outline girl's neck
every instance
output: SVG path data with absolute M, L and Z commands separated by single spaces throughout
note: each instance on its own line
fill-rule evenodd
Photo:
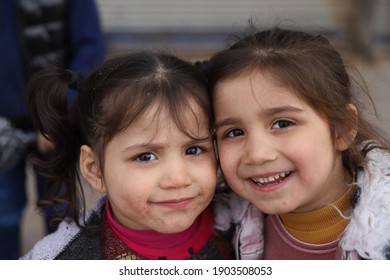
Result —
M 316 244 L 322 244 L 334 241 L 340 237 L 348 223 L 348 218 L 352 205 L 350 199 L 356 188 L 350 187 L 344 195 L 335 202 L 318 210 L 304 213 L 287 213 L 279 215 L 282 222 L 289 233 L 299 240 L 309 243 Z

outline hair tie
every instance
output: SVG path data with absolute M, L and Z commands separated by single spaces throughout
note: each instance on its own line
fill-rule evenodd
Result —
M 69 81 L 68 83 L 68 87 L 73 90 L 77 92 L 79 92 L 81 91 L 84 84 L 84 79 L 85 81 L 83 74 L 79 71 L 66 70 L 67 73 L 71 76 Z

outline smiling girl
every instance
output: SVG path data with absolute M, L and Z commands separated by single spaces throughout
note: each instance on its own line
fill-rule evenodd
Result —
M 323 36 L 278 27 L 258 32 L 253 26 L 251 33 L 227 49 L 218 53 L 210 59 L 209 81 L 213 99 L 216 127 L 216 137 L 221 168 L 228 184 L 234 192 L 246 200 L 227 211 L 242 212 L 242 217 L 232 219 L 237 225 L 237 248 L 240 259 L 304 259 L 371 258 L 385 259 L 390 257 L 390 191 L 390 181 L 389 174 L 390 158 L 388 141 L 364 117 L 359 103 L 358 88 L 348 72 L 340 54 Z
M 68 202 L 68 212 L 74 212 L 74 220 L 64 219 L 55 233 L 44 238 L 23 258 L 28 259 L 232 259 L 233 253 L 230 241 L 213 230 L 214 217 L 210 206 L 216 186 L 217 168 L 212 137 L 212 115 L 204 78 L 193 65 L 168 54 L 145 52 L 137 52 L 110 59 L 100 66 L 85 80 L 77 74 L 57 68 L 49 68 L 35 76 L 30 82 L 27 90 L 30 109 L 37 127 L 55 146 L 54 154 L 47 162 L 38 162 L 48 179 L 49 196 L 48 203 Z M 79 201 L 84 202 L 80 181 L 81 175 L 92 188 L 104 195 L 91 213 L 79 213 L 79 209 L 85 209 L 84 205 L 78 205 Z M 78 92 L 78 98 L 69 111 L 67 106 L 68 84 Z M 57 191 L 65 183 L 65 193 Z M 62 213 L 64 217 L 69 213 Z

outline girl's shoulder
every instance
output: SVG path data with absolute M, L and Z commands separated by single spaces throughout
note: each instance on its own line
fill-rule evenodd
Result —
M 72 219 L 68 218 L 61 222 L 56 231 L 46 236 L 36 243 L 32 249 L 26 254 L 19 259 L 24 260 L 42 260 L 65 259 L 89 259 L 94 257 L 93 254 L 85 255 L 89 250 L 85 249 L 97 244 L 96 242 L 100 242 L 100 230 L 81 230 L 78 226 Z M 96 204 L 92 210 L 86 213 L 86 225 L 99 225 L 101 218 L 101 212 L 104 208 L 105 202 L 105 198 L 101 198 Z
M 233 245 L 237 259 L 261 259 L 264 246 L 264 237 L 263 232 L 265 215 L 251 203 L 238 195 L 231 191 L 216 193 L 213 203 L 213 207 L 215 219 L 214 229 L 216 230 L 232 236 L 231 242 Z
M 36 243 L 32 249 L 28 253 L 19 259 L 25 260 L 27 259 L 34 260 L 52 260 L 56 258 L 70 243 L 80 231 L 79 227 L 78 227 L 74 221 L 68 220 L 64 220 L 59 224 L 58 229 L 54 232 L 46 236 Z
M 101 217 L 94 212 L 88 219 L 88 226 L 96 225 L 96 228 L 90 229 L 79 230 L 72 240 L 71 240 L 55 258 L 59 260 L 99 260 L 103 258 L 101 240 L 102 233 L 101 232 L 101 227 L 99 226 L 101 222 Z

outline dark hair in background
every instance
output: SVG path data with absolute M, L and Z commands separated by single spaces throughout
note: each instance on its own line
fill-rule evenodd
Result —
M 80 145 L 88 144 L 98 156 L 101 169 L 103 168 L 105 147 L 116 134 L 124 130 L 135 121 L 152 105 L 159 104 L 159 110 L 166 109 L 181 131 L 192 138 L 191 131 L 186 125 L 184 115 L 191 111 L 194 118 L 198 118 L 189 102 L 195 101 L 210 120 L 210 134 L 213 120 L 210 98 L 207 92 L 204 76 L 194 65 L 168 54 L 143 51 L 123 55 L 109 59 L 91 73 L 79 87 L 78 97 L 72 107 L 68 110 L 68 84 L 72 78 L 72 73 L 63 69 L 51 67 L 40 72 L 31 79 L 27 88 L 27 97 L 30 111 L 34 121 L 41 133 L 54 143 L 55 149 L 51 157 L 45 161 L 34 161 L 48 179 L 47 188 L 49 199 L 40 203 L 54 205 L 65 202 L 68 206 L 66 212 L 58 214 L 61 219 L 72 212 L 76 222 L 79 226 L 79 209 L 85 209 L 85 200 L 81 185 L 78 167 Z
M 342 58 L 340 52 L 336 50 L 323 35 L 313 35 L 307 32 L 282 28 L 277 25 L 272 28 L 260 32 L 250 20 L 249 27 L 244 36 L 234 36 L 235 42 L 232 46 L 215 54 L 211 59 L 209 63 L 208 73 L 209 89 L 213 96 L 218 92 L 218 87 L 220 82 L 237 77 L 243 74 L 249 74 L 253 71 L 261 71 L 269 74 L 279 85 L 293 90 L 296 94 L 310 105 L 328 122 L 333 140 L 338 136 L 344 137 L 348 140 L 348 131 L 352 128 L 357 128 L 357 136 L 350 146 L 342 155 L 344 167 L 351 171 L 358 166 L 364 163 L 364 153 L 361 146 L 365 140 L 376 140 L 382 147 L 389 148 L 389 143 L 385 136 L 380 134 L 379 130 L 363 116 L 363 105 L 368 100 L 375 109 L 364 80 L 357 69 L 352 67 L 348 68 Z M 348 109 L 348 104 L 352 103 L 358 108 L 358 121 L 356 124 L 356 115 Z

